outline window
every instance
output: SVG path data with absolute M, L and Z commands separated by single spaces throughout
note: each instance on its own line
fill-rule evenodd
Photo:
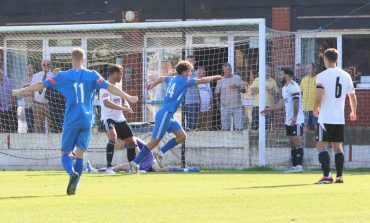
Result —
M 353 75 L 353 77 L 358 76 L 366 75 L 370 75 L 370 44 L 369 46 L 370 39 L 370 35 L 343 35 L 342 40 L 343 38 L 343 68 Z

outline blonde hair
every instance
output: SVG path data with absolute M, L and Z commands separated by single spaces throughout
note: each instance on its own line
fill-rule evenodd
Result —
M 83 49 L 79 48 L 74 48 L 72 51 L 71 56 L 73 60 L 78 61 L 82 61 L 84 58 L 84 53 Z

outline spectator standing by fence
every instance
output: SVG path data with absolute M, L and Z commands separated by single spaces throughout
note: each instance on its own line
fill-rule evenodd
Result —
M 14 96 L 12 96 L 12 91 L 14 87 L 12 80 L 4 75 L 4 73 L 2 69 L 0 69 L 0 128 L 0 132 L 13 133 L 17 132 L 18 126 L 17 112 L 16 101 Z
M 46 87 L 42 90 L 34 92 L 34 97 L 35 101 L 33 107 L 33 112 L 35 124 L 35 132 L 38 133 L 45 133 L 45 128 L 44 130 L 46 120 L 48 120 L 48 115 L 49 115 L 47 103 L 45 97 Z M 32 78 L 31 84 L 44 81 L 52 77 L 52 73 L 50 71 L 51 64 L 50 60 L 44 59 L 41 64 L 43 70 L 39 72 L 34 74 Z
M 234 129 L 238 130 L 242 130 L 244 127 L 244 112 L 241 101 L 241 93 L 245 93 L 245 87 L 244 83 L 239 76 L 232 73 L 232 66 L 228 63 L 224 63 L 222 67 L 223 71 L 223 78 L 217 82 L 215 93 L 220 95 L 221 109 L 221 130 L 230 130 L 233 122 Z

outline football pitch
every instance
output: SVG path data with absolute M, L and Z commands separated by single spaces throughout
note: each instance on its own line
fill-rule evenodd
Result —
M 6 171 L 0 172 L 0 222 L 10 223 L 19 222 L 80 222 L 152 222 L 258 222 L 370 222 L 370 175 L 369 171 L 345 172 L 345 184 L 319 185 L 312 185 L 320 176 L 320 171 L 309 171 L 303 174 L 290 175 L 284 174 L 279 171 L 250 171 L 205 171 L 200 173 L 164 174 L 130 175 L 126 174 L 108 175 L 95 175 L 84 173 L 75 196 L 69 196 L 65 195 L 68 178 L 64 172 L 52 171 L 47 172 L 35 171 Z

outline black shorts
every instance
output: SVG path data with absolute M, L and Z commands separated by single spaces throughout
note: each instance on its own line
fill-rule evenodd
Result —
M 303 134 L 303 126 L 305 125 L 301 124 L 296 124 L 298 125 L 290 126 L 286 125 L 286 135 L 289 136 L 302 136 Z
M 343 142 L 344 140 L 344 125 L 342 124 L 318 124 L 317 130 L 316 133 L 316 140 L 320 142 Z
M 108 119 L 103 122 L 104 128 L 106 132 L 110 129 L 115 128 L 117 135 L 118 138 L 123 140 L 128 138 L 133 137 L 133 133 L 131 127 L 128 125 L 127 121 L 119 122 L 117 122 L 111 119 Z

